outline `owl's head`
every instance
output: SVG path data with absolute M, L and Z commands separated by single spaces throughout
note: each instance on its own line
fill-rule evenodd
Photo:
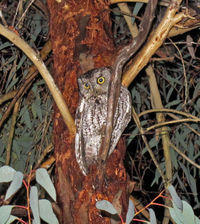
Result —
M 86 98 L 90 98 L 92 96 L 107 95 L 110 84 L 111 70 L 111 68 L 107 67 L 102 67 L 104 68 L 99 68 L 91 70 L 85 73 L 78 78 L 78 84 L 80 92 L 81 95 Z

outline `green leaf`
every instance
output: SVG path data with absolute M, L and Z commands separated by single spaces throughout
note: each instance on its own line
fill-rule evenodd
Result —
M 50 224 L 59 224 L 57 219 L 54 213 L 53 214 L 53 210 L 51 204 L 48 200 L 44 199 L 40 200 L 39 201 L 39 210 L 41 219 L 42 219 L 46 222 Z
M 150 223 L 153 224 L 157 224 L 157 222 L 154 210 L 150 208 L 149 210 L 148 208 L 150 215 Z
M 36 119 L 37 115 L 36 110 L 36 106 L 37 106 L 34 101 L 31 106 L 31 110 L 33 115 L 33 118 Z
M 3 205 L 5 206 L 1 206 L 0 209 L 0 223 L 4 224 L 5 223 L 7 222 L 11 214 L 11 211 L 14 206 L 8 205 Z
M 6 42 L 0 45 L 0 50 L 1 50 L 8 47 L 12 45 L 12 43 L 10 42 Z
M 172 149 L 174 148 L 170 147 L 170 151 L 171 159 L 173 165 L 175 169 L 178 169 L 177 155 L 177 152 Z
M 42 117 L 42 108 L 41 110 L 42 106 L 41 108 L 41 102 L 40 98 L 37 98 L 35 102 L 35 108 L 37 115 L 42 123 L 43 118 Z
M 166 102 L 169 102 L 169 98 L 170 98 L 173 91 L 174 91 L 174 87 L 172 87 L 168 90 L 166 98 Z
M 22 66 L 24 62 L 27 58 L 28 57 L 24 54 L 20 59 L 20 60 L 17 66 L 17 70 Z
M 32 186 L 30 190 L 30 206 L 33 214 L 34 220 L 35 223 L 40 224 L 39 206 L 38 194 L 38 190 L 36 186 Z
M 18 171 L 14 174 L 13 179 L 6 193 L 5 200 L 7 200 L 9 198 L 19 190 L 22 185 L 23 177 L 23 173 L 22 173 Z
M 138 2 L 136 2 L 136 3 L 133 10 L 133 15 L 138 15 L 138 13 L 143 5 L 144 5 L 144 3 Z M 132 17 L 132 25 L 135 21 L 135 17 Z
M 18 82 L 19 78 L 17 77 L 16 79 L 15 77 L 7 87 L 6 89 L 6 93 L 7 93 L 14 87 L 17 82 Z
M 149 145 L 151 149 L 156 146 L 158 145 L 158 140 L 157 142 L 156 138 L 153 137 L 149 142 Z M 142 154 L 145 154 L 147 151 L 147 147 L 146 147 L 142 150 Z
M 199 218 L 195 216 L 195 224 L 200 224 L 200 219 Z
M 179 163 L 185 174 L 190 187 L 194 195 L 197 195 L 197 191 L 196 182 L 193 176 L 191 175 L 190 170 L 185 167 L 184 164 L 179 161 Z
M 114 207 L 109 201 L 105 200 L 99 200 L 101 201 L 97 201 L 96 204 L 96 208 L 102 210 L 103 210 L 113 215 L 116 214 L 118 214 L 115 208 Z
M 31 37 L 35 43 L 36 39 L 41 31 L 42 30 L 41 23 L 41 16 L 39 14 L 35 14 L 33 17 L 34 24 L 35 25 L 31 26 L 31 33 L 30 31 L 31 35 Z
M 175 186 L 170 185 L 168 188 L 169 191 L 171 196 L 172 196 L 172 199 L 175 204 L 177 207 L 178 208 L 182 211 L 183 207 L 183 204 L 174 187 Z
M 184 222 L 188 224 L 189 223 L 194 223 L 195 218 L 194 213 L 192 208 L 186 201 L 182 201 L 183 203 L 183 214 Z
M 7 220 L 5 224 L 10 224 L 14 222 L 14 221 L 18 219 L 18 217 L 11 215 L 10 216 L 8 220 Z
M 181 215 L 179 218 L 179 213 L 173 208 L 169 208 L 170 214 L 172 218 L 176 224 L 182 224 L 180 223 L 184 224 L 183 223 L 181 219 Z
M 135 128 L 128 138 L 127 140 L 127 144 L 128 146 L 137 135 L 139 130 L 137 129 L 139 128 Z
M 16 172 L 12 167 L 8 166 L 4 165 L 6 166 L 1 167 L 0 170 L 0 183 L 3 182 L 8 182 L 12 181 L 14 176 Z
M 131 199 L 129 199 L 128 211 L 126 215 L 126 224 L 130 224 L 134 216 L 135 212 L 135 208 L 133 203 Z
M 143 91 L 141 92 L 145 92 L 147 95 L 151 95 L 150 94 L 148 90 L 143 84 L 137 83 L 137 87 L 138 87 Z M 140 102 L 141 102 L 141 101 L 140 100 Z
M 5 164 L 5 159 L 1 157 L 0 158 L 0 162 L 4 164 Z
M 198 224 L 198 219 L 194 214 L 192 207 L 185 201 L 182 200 L 183 205 L 183 209 L 182 211 L 176 207 L 175 203 L 174 202 L 173 200 L 173 208 L 169 208 L 169 209 L 171 216 L 176 223 L 179 224 L 179 223 L 182 224 L 191 224 L 189 223 L 194 224 L 192 223 L 196 224 L 196 220 Z
M 36 170 L 36 179 L 37 183 L 39 183 L 48 193 L 52 198 L 55 202 L 56 200 L 56 192 L 54 186 L 46 169 L 42 168 L 40 168 Z
M 165 104 L 165 108 L 171 108 L 172 106 L 179 105 L 181 102 L 181 100 L 176 100 L 169 102 L 166 106 Z
M 30 111 L 26 110 L 23 115 L 23 119 L 25 123 L 28 127 L 30 130 L 32 127 L 32 125 L 30 117 L 29 112 Z

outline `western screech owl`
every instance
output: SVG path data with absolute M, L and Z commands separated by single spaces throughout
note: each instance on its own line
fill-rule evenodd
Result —
M 75 149 L 76 159 L 78 163 L 83 174 L 87 175 L 89 165 L 96 162 L 99 154 L 100 148 L 102 142 L 103 128 L 106 124 L 107 114 L 108 92 L 110 85 L 111 69 L 106 67 L 91 70 L 82 75 L 78 78 L 79 94 L 79 104 L 76 113 L 76 123 L 77 131 L 75 141 Z M 131 100 L 129 91 L 125 87 L 121 86 L 119 100 L 118 98 L 118 103 L 114 117 L 113 125 L 113 129 L 109 152 L 109 156 L 112 153 L 122 133 L 131 119 Z

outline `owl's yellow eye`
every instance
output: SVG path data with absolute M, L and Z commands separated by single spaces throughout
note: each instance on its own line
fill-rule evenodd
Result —
M 91 86 L 87 83 L 84 83 L 84 87 L 85 89 L 89 89 L 90 87 Z
M 98 78 L 97 81 L 98 84 L 103 84 L 105 82 L 105 78 L 101 76 L 101 77 Z

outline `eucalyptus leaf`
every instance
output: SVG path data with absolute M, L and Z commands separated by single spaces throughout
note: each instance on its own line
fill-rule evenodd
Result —
M 173 201 L 173 208 L 169 208 L 170 214 L 174 221 L 178 224 L 180 223 L 181 224 L 187 224 L 191 223 L 192 224 L 192 223 L 197 224 L 195 223 L 196 219 L 198 222 L 198 218 L 195 217 L 197 216 L 195 216 L 192 208 L 186 201 L 182 201 L 183 205 L 183 209 L 182 211 L 178 208 L 177 207 L 175 203 Z
M 27 58 L 28 57 L 24 54 L 20 59 L 20 60 L 17 66 L 17 71 L 20 67 L 21 69 L 21 67 Z
M 8 47 L 12 45 L 12 43 L 10 42 L 6 42 L 0 45 L 0 50 L 1 50 Z
M 194 195 L 197 195 L 197 191 L 196 182 L 194 178 L 191 174 L 189 169 L 182 163 L 179 161 L 179 163 L 185 174 L 189 185 Z
M 11 215 L 10 215 L 8 220 L 7 220 L 5 224 L 10 224 L 14 222 L 16 220 L 18 220 L 18 217 Z
M 126 219 L 126 224 L 130 224 L 134 216 L 135 212 L 135 208 L 133 203 L 131 199 L 129 199 L 128 212 L 127 210 Z
M 14 206 L 8 205 L 3 205 L 5 206 L 1 206 L 0 209 L 0 223 L 4 224 L 5 223 L 7 222 L 11 214 L 11 211 Z
M 186 201 L 182 201 L 183 203 L 183 214 L 184 222 L 188 224 L 189 223 L 194 223 L 195 221 L 195 217 L 194 212 L 192 208 Z
M 42 200 L 39 200 L 39 210 L 41 219 L 48 223 L 49 224 L 59 224 L 59 223 L 54 213 L 53 214 L 53 210 L 51 204 L 48 200 L 44 199 L 40 199 Z
M 6 165 L 1 167 L 0 168 L 0 183 L 3 182 L 8 182 L 12 181 L 14 176 L 16 172 L 12 167 Z
M 40 168 L 36 170 L 36 179 L 37 183 L 38 183 L 44 188 L 54 201 L 56 201 L 56 192 L 54 186 L 46 169 L 42 168 Z
M 37 224 L 40 224 L 39 206 L 38 194 L 38 190 L 36 186 L 32 186 L 30 190 L 30 206 L 33 214 L 34 220 Z
M 172 199 L 175 204 L 177 207 L 178 208 L 182 211 L 183 207 L 183 204 L 180 198 L 176 192 L 175 188 L 173 187 L 175 186 L 170 185 L 168 188 L 169 191 L 171 196 L 172 196 Z
M 153 224 L 157 224 L 157 222 L 154 210 L 150 208 L 149 210 L 148 208 L 150 215 L 150 223 Z
M 97 201 L 96 204 L 96 208 L 102 210 L 103 210 L 113 215 L 116 214 L 118 214 L 115 208 L 114 207 L 109 201 L 105 200 L 99 200 L 101 201 Z
M 133 10 L 133 15 L 137 16 L 138 14 L 138 13 L 144 4 L 145 3 L 140 2 L 136 2 L 136 3 Z M 132 23 L 136 22 L 135 21 L 135 17 L 132 17 Z
M 22 173 L 18 171 L 14 174 L 13 179 L 8 189 L 7 190 L 6 194 L 5 199 L 6 200 L 16 193 L 21 187 L 22 186 L 23 178 L 23 173 Z

